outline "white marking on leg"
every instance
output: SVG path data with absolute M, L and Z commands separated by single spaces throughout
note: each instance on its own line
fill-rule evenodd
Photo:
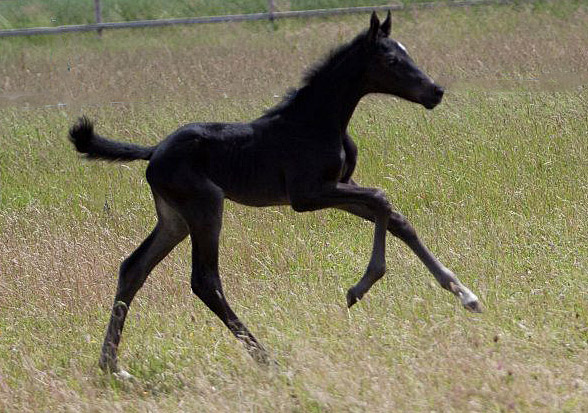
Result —
M 122 381 L 126 381 L 133 380 L 134 378 L 134 376 L 124 370 L 121 370 L 112 374 L 118 379 Z
M 478 297 L 467 288 L 463 286 L 461 286 L 461 290 L 459 295 L 462 305 L 466 306 L 466 307 L 475 302 L 479 302 Z

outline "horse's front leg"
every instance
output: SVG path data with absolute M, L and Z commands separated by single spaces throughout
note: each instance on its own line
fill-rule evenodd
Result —
M 384 275 L 386 270 L 385 255 L 385 243 L 388 220 L 388 216 L 379 216 L 375 221 L 374 239 L 371 258 L 366 271 L 360 280 L 348 290 L 346 298 L 348 309 L 352 306 L 366 294 L 372 286 L 377 281 Z
M 394 235 L 406 243 L 425 265 L 443 288 L 453 293 L 460 301 L 465 308 L 474 312 L 482 312 L 482 307 L 477 296 L 466 287 L 462 283 L 455 274 L 441 263 L 428 249 L 422 242 L 418 236 L 415 230 L 407 219 L 400 213 L 392 211 L 388 221 L 388 230 Z M 375 222 L 376 219 L 369 209 L 359 205 L 346 205 L 338 208 L 363 218 Z M 352 180 L 350 185 L 356 185 Z
M 357 207 L 369 211 L 375 223 L 374 240 L 369 264 L 363 276 L 358 283 L 349 289 L 347 295 L 347 304 L 349 308 L 364 296 L 375 282 L 383 276 L 386 270 L 385 254 L 386 234 L 389 218 L 392 212 L 391 207 L 383 192 L 378 189 L 360 187 L 343 183 L 339 183 L 313 192 L 305 192 L 295 193 L 291 198 L 291 204 L 293 209 L 299 212 L 310 211 L 332 207 L 340 208 L 345 207 Z

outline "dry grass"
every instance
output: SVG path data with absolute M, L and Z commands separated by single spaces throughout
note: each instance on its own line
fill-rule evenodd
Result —
M 281 23 L 276 33 L 263 24 L 197 27 L 107 33 L 101 42 L 90 35 L 0 43 L 0 144 L 0 411 L 480 411 L 586 411 L 588 407 L 588 233 L 587 56 L 586 8 L 567 1 L 530 7 L 447 10 L 399 15 L 395 20 L 395 35 L 436 78 L 451 86 L 445 102 L 432 113 L 388 98 L 372 97 L 361 104 L 350 128 L 360 147 L 359 181 L 385 188 L 394 204 L 411 218 L 431 248 L 481 296 L 488 311 L 479 317 L 465 313 L 450 295 L 438 288 L 415 257 L 391 239 L 388 250 L 389 273 L 351 313 L 344 308 L 344 292 L 365 269 L 373 227 L 338 212 L 296 214 L 285 208 L 251 209 L 228 203 L 221 248 L 221 273 L 235 310 L 270 349 L 281 366 L 264 370 L 253 363 L 221 324 L 189 293 L 189 246 L 185 242 L 158 267 L 134 302 L 121 349 L 121 364 L 137 376 L 137 382 L 121 383 L 97 371 L 97 358 L 115 286 L 117 267 L 155 224 L 142 164 L 109 164 L 80 162 L 65 140 L 65 131 L 78 114 L 88 114 L 106 135 L 142 142 L 158 141 L 180 123 L 197 120 L 237 120 L 253 118 L 299 79 L 301 70 L 335 44 L 354 35 L 365 23 L 362 17 Z M 66 107 L 39 108 L 66 102 Z

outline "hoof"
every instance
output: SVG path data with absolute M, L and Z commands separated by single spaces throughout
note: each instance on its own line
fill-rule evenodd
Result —
M 254 361 L 260 365 L 263 366 L 271 366 L 273 361 L 269 354 L 265 349 L 261 348 L 257 348 L 253 350 L 250 350 L 250 354 Z
M 120 370 L 117 372 L 113 373 L 113 376 L 117 379 L 121 381 L 131 381 L 135 380 L 135 377 L 126 371 L 124 370 Z
M 483 309 L 480 303 L 476 300 L 477 301 L 472 301 L 464 304 L 464 307 L 468 310 L 475 313 L 482 313 L 483 311 Z
M 481 304 L 480 304 L 477 296 L 464 286 L 457 286 L 452 283 L 451 286 L 451 290 L 460 300 L 463 306 L 468 310 L 472 312 L 478 313 L 482 313 L 483 311 Z
M 353 288 L 350 288 L 347 293 L 346 297 L 347 303 L 347 307 L 350 308 L 359 301 L 360 298 L 357 297 L 353 290 Z
M 262 357 L 258 358 L 255 359 L 260 368 L 272 370 L 278 370 L 283 369 L 283 366 L 273 357 L 268 353 L 265 353 Z
M 118 373 L 119 369 L 116 361 L 111 357 L 105 356 L 106 355 L 101 355 L 101 356 L 98 363 L 101 370 L 105 373 Z

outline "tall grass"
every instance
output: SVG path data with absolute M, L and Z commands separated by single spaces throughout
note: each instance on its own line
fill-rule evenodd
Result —
M 221 245 L 221 273 L 227 294 L 236 311 L 280 364 L 267 370 L 256 365 L 212 313 L 192 296 L 189 285 L 190 243 L 182 243 L 153 273 L 133 304 L 121 347 L 121 364 L 137 377 L 136 382 L 120 382 L 97 371 L 97 359 L 115 288 L 118 265 L 149 232 L 156 220 L 144 174 L 145 163 L 115 164 L 80 161 L 66 141 L 67 129 L 78 115 L 88 114 L 103 135 L 141 143 L 154 143 L 183 123 L 194 121 L 239 121 L 256 117 L 301 76 L 303 68 L 367 25 L 366 16 L 281 23 L 275 32 L 262 23 L 111 32 L 98 41 L 94 35 L 64 36 L 42 41 L 6 40 L 0 45 L 0 411 L 403 411 L 586 411 L 588 407 L 588 224 L 588 129 L 586 8 L 571 1 L 537 7 L 500 7 L 406 13 L 395 17 L 394 36 L 403 42 L 417 61 L 449 88 L 443 104 L 432 112 L 388 97 L 372 96 L 362 102 L 349 128 L 360 149 L 357 179 L 363 184 L 382 187 L 394 205 L 410 218 L 424 240 L 481 298 L 487 312 L 479 316 L 466 313 L 451 295 L 439 288 L 416 258 L 396 240 L 388 240 L 388 273 L 351 312 L 345 309 L 344 291 L 363 274 L 374 227 L 336 210 L 299 215 L 286 208 L 251 209 L 227 202 Z

